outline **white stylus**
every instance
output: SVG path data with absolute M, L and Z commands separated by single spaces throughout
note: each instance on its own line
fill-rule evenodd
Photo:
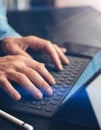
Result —
M 32 126 L 28 124 L 17 118 L 1 110 L 0 111 L 0 116 L 1 116 L 15 123 L 20 126 L 21 126 L 27 130 L 34 130 Z

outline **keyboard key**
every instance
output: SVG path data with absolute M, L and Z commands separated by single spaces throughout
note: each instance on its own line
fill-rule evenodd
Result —
M 43 108 L 44 107 L 40 105 L 39 107 L 39 105 L 35 108 L 38 110 L 42 110 Z
M 71 76 L 67 79 L 71 82 L 74 81 L 74 77 L 73 79 Z
M 68 80 L 66 81 L 65 82 L 66 85 L 67 83 L 67 86 L 63 86 L 65 87 L 68 87 L 69 84 L 70 87 L 72 83 L 72 82 Z
M 57 105 L 58 103 L 58 101 L 56 100 L 52 100 L 50 103 L 50 104 Z
M 71 77 L 74 78 L 74 81 L 77 75 L 73 73 L 72 72 Z
M 64 92 L 58 92 L 57 95 L 59 96 L 63 96 L 64 94 Z
M 52 100 L 53 97 L 44 97 L 43 101 L 44 99 L 44 101 L 48 101 Z
M 53 86 L 55 89 L 59 89 L 60 87 L 60 85 L 55 85 Z M 56 83 L 59 84 L 59 81 Z M 60 83 L 61 83 L 61 82 L 60 81 Z
M 48 103 L 48 101 L 43 100 L 39 103 L 42 105 L 47 105 Z
M 52 112 L 52 109 L 50 108 L 46 108 L 45 111 L 48 112 Z
M 27 106 L 22 102 L 18 105 L 25 106 Z
M 62 82 L 61 81 L 57 81 L 58 86 L 59 85 L 62 85 Z
M 32 101 L 31 104 L 36 105 L 38 102 L 39 101 Z
M 34 109 L 36 109 L 36 105 L 28 104 L 27 107 Z
M 62 99 L 61 98 L 61 97 L 56 95 L 53 99 L 58 100 Z
M 58 89 L 59 88 L 53 88 L 53 94 L 57 93 Z
M 55 107 L 55 105 L 51 105 L 47 107 L 46 106 L 45 111 L 50 113 L 51 111 L 52 113 Z
M 61 87 L 60 92 L 66 92 L 66 88 L 62 88 Z

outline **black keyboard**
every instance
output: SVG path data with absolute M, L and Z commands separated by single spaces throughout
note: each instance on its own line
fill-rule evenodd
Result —
M 20 101 L 14 101 L 11 99 L 5 102 L 3 102 L 3 106 L 0 106 L 7 109 L 11 109 L 14 110 L 31 114 L 47 117 L 51 117 L 56 111 L 58 107 L 65 98 L 66 96 L 73 87 L 75 83 L 81 74 L 88 64 L 90 60 L 89 58 L 68 56 L 69 60 L 70 60 L 70 64 L 68 65 L 64 65 L 64 70 L 59 72 L 55 68 L 54 70 L 54 65 L 49 62 L 46 62 L 46 66 L 48 70 L 49 68 L 50 73 L 55 77 L 56 81 L 56 85 L 54 85 L 52 86 L 53 90 L 53 95 L 49 97 L 45 96 L 44 96 L 42 100 L 35 100 L 35 98 L 30 95 L 26 90 L 22 90 L 22 98 Z M 22 88 L 20 87 L 16 87 L 19 89 L 20 92 Z

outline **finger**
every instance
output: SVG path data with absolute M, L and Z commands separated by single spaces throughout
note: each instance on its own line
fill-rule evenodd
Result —
M 28 58 L 31 58 L 32 60 L 32 58 L 27 52 L 23 50 L 19 47 L 17 45 L 16 49 L 17 50 L 13 53 L 17 55 L 22 55 Z
M 25 43 L 24 41 L 21 42 L 22 44 L 18 46 L 18 43 L 21 43 L 19 42 L 21 40 L 21 38 L 20 39 L 16 39 L 16 42 L 17 44 L 14 44 L 14 46 L 11 46 L 11 48 L 9 48 L 10 50 L 7 51 L 7 54 L 19 55 L 20 54 L 29 58 L 31 58 L 31 56 L 23 50 L 25 50 L 24 47 L 22 47 L 23 45 L 26 46 L 24 43 Z M 16 38 L 12 39 L 13 42 L 15 43 L 15 40 L 14 39 Z M 23 39 L 23 38 L 22 38 Z M 14 40 L 14 41 L 13 40 Z M 21 46 L 22 45 L 22 46 Z M 28 45 L 27 46 L 28 46 Z M 22 49 L 23 48 L 23 49 Z
M 51 43 L 47 43 L 49 44 L 46 44 L 44 50 L 45 48 L 45 51 L 49 54 L 56 66 L 59 70 L 63 70 L 63 69 L 60 58 L 59 57 L 55 49 Z
M 52 93 L 52 89 L 47 82 L 43 79 L 39 73 L 32 69 L 28 67 L 24 67 L 21 71 L 23 73 L 27 76 L 29 80 L 33 82 L 36 86 L 44 92 L 49 95 L 52 95 L 53 91 Z
M 45 67 L 46 66 L 42 63 L 36 62 L 38 61 L 28 59 L 29 61 L 26 65 L 31 68 L 37 71 L 49 84 L 55 84 L 55 79 L 54 78 L 48 71 Z
M 1 80 L 0 78 L 0 85 L 3 90 L 7 92 L 9 96 L 13 98 L 14 100 L 18 100 L 22 97 L 21 96 L 17 91 L 10 83 L 6 78 L 2 78 Z
M 18 53 L 21 55 L 25 56 L 25 57 L 33 59 L 28 53 L 22 50 Z
M 48 71 L 42 63 L 38 63 L 40 64 L 40 66 L 36 66 L 35 69 L 49 84 L 55 84 L 56 83 L 54 78 Z
M 30 37 L 25 37 L 26 42 L 29 42 L 29 47 L 35 50 L 42 50 L 47 53 L 49 54 L 53 61 L 56 66 L 59 70 L 63 70 L 63 68 L 60 60 L 58 55 L 51 42 L 37 37 L 33 36 L 28 36 Z
M 31 95 L 35 97 L 37 99 L 42 99 L 42 94 L 39 89 L 37 89 L 33 83 L 23 74 L 18 72 L 12 72 L 9 76 L 9 78 L 19 84 L 24 88 L 31 93 Z
M 64 64 L 69 64 L 69 59 L 67 59 L 67 58 L 61 50 L 56 44 L 54 44 L 54 48 L 55 48 L 61 60 Z
M 38 72 L 49 84 L 55 84 L 55 80 L 53 76 L 49 73 L 47 69 L 46 69 L 44 64 L 36 61 L 37 60 L 27 58 L 23 58 L 23 59 L 25 63 L 26 64 L 21 67 L 21 64 L 19 68 L 19 66 L 17 67 L 18 69 L 17 70 L 21 72 L 24 67 L 27 66 Z
M 64 53 L 68 52 L 67 51 L 67 49 L 62 47 L 60 47 L 61 51 Z

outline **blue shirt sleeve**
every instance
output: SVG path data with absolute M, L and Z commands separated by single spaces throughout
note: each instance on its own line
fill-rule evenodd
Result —
M 21 37 L 21 35 L 16 32 L 8 23 L 6 15 L 6 10 L 4 8 L 2 4 L 2 0 L 0 0 L 0 40 L 2 40 L 9 37 Z

